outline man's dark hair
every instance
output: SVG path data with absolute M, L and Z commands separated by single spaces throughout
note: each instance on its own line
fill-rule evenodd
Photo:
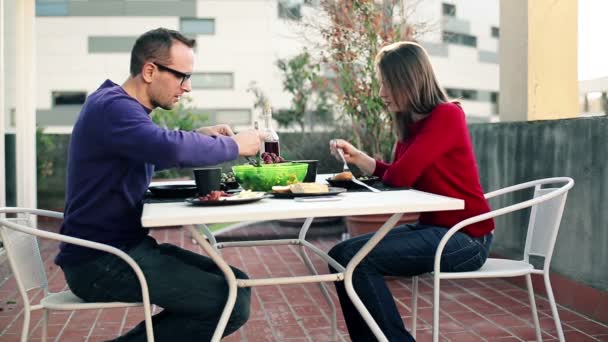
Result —
M 196 41 L 185 36 L 177 31 L 164 28 L 157 28 L 141 35 L 136 41 L 132 49 L 131 55 L 130 72 L 131 76 L 135 76 L 140 73 L 144 64 L 149 60 L 153 60 L 163 64 L 170 64 L 170 49 L 174 41 L 178 41 L 193 49 Z

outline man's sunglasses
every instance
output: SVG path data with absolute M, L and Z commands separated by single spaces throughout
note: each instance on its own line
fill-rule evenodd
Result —
M 157 66 L 159 70 L 166 71 L 172 73 L 176 78 L 181 79 L 180 85 L 183 85 L 183 83 L 190 79 L 192 75 L 191 73 L 184 73 L 166 66 L 158 63 L 156 62 L 151 62 L 156 66 Z

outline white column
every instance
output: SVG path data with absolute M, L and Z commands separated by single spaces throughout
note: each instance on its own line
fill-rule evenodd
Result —
M 501 121 L 519 121 L 555 119 L 577 117 L 579 113 L 577 68 L 577 4 L 578 0 L 500 0 L 500 46 L 499 50 L 500 70 L 500 83 L 499 112 Z
M 35 11 L 35 0 L 19 0 L 16 5 L 16 138 L 16 177 L 17 181 L 16 188 L 17 206 L 37 208 L 36 149 L 36 106 L 35 101 L 36 97 L 35 76 L 35 33 L 34 29 Z
M 6 90 L 5 83 L 5 60 L 4 56 L 5 50 L 5 33 L 4 26 L 5 20 L 4 1 L 0 0 L 0 207 L 6 207 L 6 175 L 5 168 L 6 170 L 5 149 L 5 94 Z

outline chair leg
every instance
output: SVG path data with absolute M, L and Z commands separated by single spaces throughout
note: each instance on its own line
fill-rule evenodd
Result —
M 434 275 L 433 298 L 433 342 L 439 342 L 439 315 L 440 309 L 439 311 L 440 299 L 440 281 L 439 276 L 437 271 Z
M 526 274 L 525 277 L 529 296 L 530 304 L 532 312 L 533 320 L 535 328 L 537 341 L 540 342 L 542 341 L 540 325 L 537 310 L 534 293 L 533 287 L 530 274 Z
M 49 310 L 45 309 L 42 309 L 42 323 L 41 321 L 42 327 L 42 335 L 41 342 L 45 342 L 47 341 L 48 333 Z
M 24 317 L 22 331 L 21 338 L 21 342 L 27 342 L 29 333 L 29 327 L 30 323 L 31 313 L 28 307 L 27 306 L 24 310 Z
M 413 278 L 412 276 L 412 290 L 411 307 L 412 321 L 411 334 L 414 339 L 416 339 L 417 321 L 417 306 L 418 284 L 418 276 L 414 276 Z
M 551 285 L 548 271 L 545 271 L 544 275 L 544 279 L 547 295 L 550 305 L 552 313 L 558 336 L 560 342 L 564 342 L 565 339 L 556 303 L 552 289 Z

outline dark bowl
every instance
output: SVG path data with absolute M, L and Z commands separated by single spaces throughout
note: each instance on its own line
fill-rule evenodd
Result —
M 233 182 L 221 182 L 220 185 L 220 189 L 224 191 L 236 189 L 238 189 L 240 185 L 239 184 L 239 183 L 235 181 Z
M 327 178 L 326 181 L 333 187 L 339 187 L 349 189 L 356 189 L 365 188 L 355 183 L 350 180 L 334 180 L 330 178 Z M 379 181 L 379 177 L 375 176 L 368 176 L 366 177 L 357 177 L 357 179 L 370 186 Z
M 318 160 L 294 160 L 290 162 L 299 163 L 304 163 L 308 164 L 308 167 L 306 175 L 303 181 L 306 182 L 315 182 L 316 180 L 318 165 Z
M 159 198 L 181 198 L 192 197 L 196 195 L 197 191 L 196 185 L 161 185 L 157 186 L 150 186 L 149 189 L 153 196 Z

